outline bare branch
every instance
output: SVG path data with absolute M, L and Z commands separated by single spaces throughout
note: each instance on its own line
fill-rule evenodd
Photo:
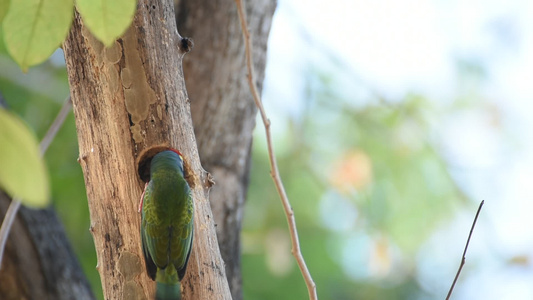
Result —
M 47 132 L 43 138 L 40 144 L 40 148 L 41 156 L 44 156 L 49 146 L 54 139 L 57 133 L 62 126 L 72 107 L 71 96 L 70 98 L 70 94 L 66 99 L 63 105 L 52 124 L 50 126 Z
M 9 206 L 1 226 L 0 231 L 0 269 L 1 267 L 2 259 L 4 254 L 5 248 L 9 234 L 11 228 L 15 219 L 15 217 L 20 207 L 21 203 L 19 198 L 13 198 Z
M 446 300 L 450 299 L 450 297 L 452 293 L 459 276 L 464 265 L 466 260 L 466 254 L 472 234 L 482 207 L 484 203 L 484 199 L 479 206 L 474 220 L 465 246 L 460 265 L 452 284 L 446 298 Z
M 289 228 L 292 244 L 292 254 L 296 259 L 301 272 L 308 288 L 309 298 L 314 300 L 318 299 L 316 291 L 316 286 L 308 269 L 300 249 L 300 247 L 294 214 L 279 174 L 275 153 L 273 149 L 270 127 L 270 121 L 267 116 L 254 80 L 254 75 L 250 34 L 248 29 L 242 0 L 235 0 L 237 8 L 245 43 L 246 61 L 248 73 L 248 81 L 254 101 L 260 112 L 264 126 L 266 135 L 272 177 L 284 208 Z
M 49 146 L 55 137 L 58 131 L 61 127 L 70 111 L 72 105 L 71 100 L 69 95 L 63 105 L 60 111 L 46 133 L 42 140 L 40 144 L 40 153 L 43 157 Z M 9 234 L 9 233 L 21 204 L 20 199 L 18 198 L 13 198 L 4 218 L 4 219 L 0 228 L 0 269 L 5 247 Z

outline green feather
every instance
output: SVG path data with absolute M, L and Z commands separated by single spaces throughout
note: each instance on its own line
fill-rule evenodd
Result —
M 180 299 L 179 281 L 184 277 L 192 246 L 193 234 L 193 219 L 194 211 L 190 188 L 184 176 L 182 157 L 173 151 L 164 151 L 154 156 L 151 163 L 150 180 L 145 190 L 143 199 L 141 232 L 142 246 L 148 274 L 152 279 L 158 281 L 156 299 Z
M 180 300 L 181 298 L 180 284 L 168 284 L 157 282 L 156 291 L 156 300 Z
M 168 267 L 164 270 L 160 270 L 157 272 L 156 279 L 157 284 L 156 289 L 156 300 L 177 300 L 181 299 L 180 283 L 179 285 L 176 269 Z

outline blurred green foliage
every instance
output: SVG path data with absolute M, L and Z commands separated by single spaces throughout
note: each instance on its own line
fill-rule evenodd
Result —
M 334 74 L 325 75 L 315 72 L 309 77 L 303 113 L 285 120 L 275 138 L 281 174 L 296 217 L 303 254 L 315 281 L 319 299 L 412 299 L 429 297 L 416 280 L 416 253 L 434 230 L 451 216 L 454 208 L 465 199 L 448 174 L 444 161 L 431 139 L 435 123 L 441 113 L 429 100 L 420 95 L 408 95 L 399 101 L 391 102 L 375 95 L 359 99 L 344 96 L 334 91 Z M 243 229 L 243 280 L 245 299 L 305 299 L 307 292 L 300 272 L 290 253 L 290 240 L 282 207 L 269 174 L 268 160 L 262 127 L 258 129 L 254 142 L 252 171 Z

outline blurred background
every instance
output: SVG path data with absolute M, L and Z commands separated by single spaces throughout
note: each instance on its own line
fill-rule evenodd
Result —
M 533 299 L 533 235 L 527 232 L 533 225 L 531 196 L 533 192 L 533 129 L 531 115 L 533 96 L 533 2 L 524 0 L 493 1 L 389 0 L 364 1 L 360 0 L 279 0 L 271 31 L 263 100 L 270 118 L 282 177 L 295 212 L 303 254 L 315 281 L 320 299 L 444 299 L 456 272 L 477 207 L 481 200 L 485 201 L 453 299 Z M 305 299 L 307 295 L 305 284 L 290 251 L 291 247 L 284 213 L 270 177 L 263 127 L 258 120 L 254 143 L 252 171 L 243 230 L 243 279 L 245 299 Z M 46 155 L 52 182 L 53 204 L 63 220 L 73 245 L 97 295 L 101 297 L 94 247 L 89 230 L 89 217 L 82 173 L 76 161 L 78 153 L 74 119 L 71 113 Z M 0 55 L 0 89 L 11 109 L 24 118 L 41 139 L 68 94 L 68 86 L 62 53 L 58 51 L 50 60 L 25 74 L 5 55 Z

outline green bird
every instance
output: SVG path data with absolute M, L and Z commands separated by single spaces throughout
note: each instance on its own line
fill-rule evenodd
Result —
M 185 179 L 183 158 L 180 152 L 170 148 L 155 155 L 150 164 L 150 180 L 146 183 L 139 207 L 140 212 L 142 209 L 141 230 L 142 247 L 146 266 L 149 277 L 157 282 L 156 299 L 160 300 L 175 299 L 181 299 L 180 282 L 185 274 L 192 247 L 194 229 L 193 224 L 194 210 L 190 187 Z

